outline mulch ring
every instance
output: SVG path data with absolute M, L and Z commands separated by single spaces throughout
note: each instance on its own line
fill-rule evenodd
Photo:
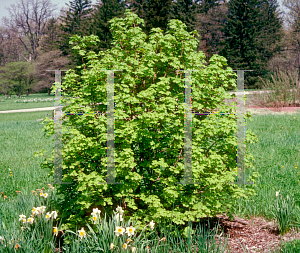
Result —
M 222 243 L 227 235 L 228 236 L 227 243 L 227 249 L 225 253 L 231 252 L 229 250 L 233 253 L 242 253 L 247 252 L 251 253 L 258 252 L 271 252 L 279 248 L 280 242 L 292 241 L 295 239 L 300 239 L 300 231 L 298 232 L 293 228 L 288 234 L 287 232 L 284 236 L 280 236 L 277 226 L 273 221 L 268 221 L 261 217 L 256 217 L 248 219 L 236 218 L 232 222 L 228 217 L 221 215 L 216 216 L 219 220 L 220 227 L 224 230 L 224 235 L 222 232 L 218 237 L 218 242 L 221 238 Z

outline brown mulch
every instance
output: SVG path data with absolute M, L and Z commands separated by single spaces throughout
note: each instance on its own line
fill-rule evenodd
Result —
M 224 252 L 228 253 L 230 248 L 232 253 L 257 252 L 272 252 L 276 249 L 279 249 L 280 242 L 292 241 L 295 239 L 300 239 L 300 230 L 299 233 L 294 229 L 293 229 L 288 233 L 283 236 L 280 236 L 277 226 L 273 221 L 268 221 L 265 219 L 260 217 L 256 217 L 249 219 L 236 218 L 231 222 L 227 216 L 219 215 L 221 216 L 217 216 L 220 220 L 220 225 L 224 230 L 225 233 L 220 235 L 221 241 L 224 241 L 224 237 L 228 236 L 227 243 L 227 250 Z

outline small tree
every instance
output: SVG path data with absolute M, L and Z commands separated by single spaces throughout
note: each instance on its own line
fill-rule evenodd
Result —
M 105 182 L 107 174 L 106 162 L 107 120 L 106 115 L 94 114 L 74 115 L 64 116 L 62 141 L 65 145 L 63 152 L 63 181 L 68 181 L 73 183 L 57 185 L 58 191 L 63 197 L 58 206 L 65 227 L 75 229 L 75 224 L 85 226 L 84 219 L 96 207 L 110 216 L 119 204 L 125 209 L 125 218 L 129 216 L 139 219 L 137 224 L 153 220 L 157 222 L 167 219 L 179 224 L 228 211 L 236 198 L 244 197 L 255 192 L 250 186 L 241 187 L 229 183 L 234 181 L 236 173 L 236 115 L 194 115 L 192 124 L 193 140 L 193 152 L 192 163 L 193 181 L 201 184 L 180 185 L 174 183 L 182 181 L 184 174 L 183 150 L 184 142 L 184 74 L 175 70 L 186 69 L 196 69 L 200 71 L 192 73 L 193 97 L 193 110 L 199 112 L 212 111 L 218 107 L 223 112 L 232 112 L 230 106 L 224 104 L 224 98 L 229 97 L 224 90 L 235 86 L 235 75 L 226 65 L 226 59 L 217 55 L 211 57 L 209 66 L 205 66 L 205 56 L 203 52 L 196 52 L 198 41 L 193 37 L 197 32 L 188 33 L 184 24 L 178 20 L 170 20 L 168 33 L 164 36 L 160 28 L 153 28 L 148 43 L 145 42 L 146 36 L 138 25 L 144 23 L 137 15 L 125 10 L 126 19 L 115 18 L 110 21 L 114 38 L 113 48 L 97 55 L 93 52 L 86 52 L 85 48 L 100 41 L 96 36 L 83 37 L 77 36 L 72 37 L 70 44 L 78 43 L 72 48 L 87 61 L 81 66 L 81 75 L 77 75 L 73 69 L 69 71 L 62 86 L 63 90 L 71 89 L 72 102 L 63 111 L 106 112 L 107 88 L 107 74 L 99 69 L 123 69 L 115 74 L 115 150 L 116 182 L 125 182 L 119 185 L 97 183 Z M 54 132 L 54 120 L 47 119 L 44 129 L 51 136 Z M 247 130 L 246 143 L 258 140 L 251 131 Z M 53 176 L 53 159 L 42 163 L 42 168 L 51 168 Z M 252 166 L 246 148 L 246 168 Z M 255 181 L 255 176 L 249 179 Z M 247 113 L 246 119 L 250 117 Z
M 2 68 L 2 70 L 0 74 L 1 78 L 0 83 L 1 86 L 6 87 L 6 90 L 13 90 L 19 97 L 26 92 L 27 97 L 34 84 L 34 79 L 35 81 L 34 74 L 35 70 L 34 65 L 29 62 L 11 62 L 7 64 L 6 65 L 6 66 Z

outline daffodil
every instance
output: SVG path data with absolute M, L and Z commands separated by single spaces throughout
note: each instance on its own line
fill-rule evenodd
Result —
M 31 217 L 27 219 L 27 221 L 30 225 L 31 224 L 34 222 L 34 219 L 35 218 Z
M 97 216 L 93 216 L 92 218 L 95 225 L 97 222 L 97 218 L 98 220 Z
M 41 190 L 40 192 L 40 196 L 43 196 L 43 192 Z
M 26 219 L 26 216 L 22 214 L 20 215 L 19 216 L 19 221 L 23 221 L 22 220 Z
M 53 227 L 53 232 L 57 237 L 58 233 L 58 228 L 57 227 Z
M 136 247 L 131 247 L 132 252 L 136 252 Z
M 125 230 L 124 228 L 118 226 L 117 225 L 115 233 L 116 231 L 117 235 L 116 233 L 117 236 L 122 235 L 123 235 L 123 234 Z
M 51 214 L 51 218 L 52 216 L 55 220 L 57 217 L 57 212 L 56 211 L 52 211 Z
M 123 208 L 118 206 L 116 209 L 116 211 L 122 215 L 123 215 L 124 211 L 121 209 Z
M 125 242 L 123 245 L 123 249 L 127 249 L 127 244 Z
M 35 207 L 33 207 L 32 211 L 32 215 L 37 215 L 39 212 L 39 210 Z
M 46 193 L 44 193 L 43 196 L 45 198 L 47 198 L 48 194 Z
M 20 248 L 20 244 L 19 246 L 16 242 L 15 249 L 19 249 Z
M 131 226 L 126 228 L 126 232 L 128 236 L 134 235 L 135 228 Z
M 150 225 L 150 226 L 153 231 L 155 223 L 152 221 L 154 220 L 152 220 L 149 225 Z
M 115 217 L 116 220 L 119 220 L 120 218 L 120 221 L 123 221 L 122 215 L 118 215 L 120 214 L 118 212 Z
M 99 214 L 99 216 L 101 212 L 98 208 L 94 208 L 92 214 L 93 215 Z
M 79 236 L 81 239 L 86 236 L 86 233 L 83 227 L 82 228 L 82 229 L 78 231 L 79 235 Z
M 278 191 L 276 191 L 276 197 L 280 196 L 279 195 L 280 190 Z
M 46 206 L 41 206 L 39 209 L 40 213 L 43 214 L 45 212 L 46 208 Z
M 110 245 L 110 249 L 113 249 L 114 248 L 114 244 L 112 242 Z
M 51 216 L 50 212 L 47 212 L 46 216 L 44 217 L 48 220 L 50 220 Z

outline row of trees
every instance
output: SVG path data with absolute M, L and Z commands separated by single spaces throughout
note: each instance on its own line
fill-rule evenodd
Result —
M 248 88 L 259 87 L 258 76 L 269 78 L 270 74 L 280 67 L 285 69 L 300 68 L 300 41 L 299 37 L 300 17 L 298 0 L 285 0 L 284 5 L 291 11 L 286 17 L 289 23 L 289 28 L 283 28 L 283 13 L 279 12 L 277 0 L 231 0 L 223 2 L 212 0 L 104 0 L 92 5 L 90 0 L 71 0 L 67 6 L 61 9 L 58 15 L 53 12 L 58 8 L 48 0 L 20 0 L 17 4 L 12 4 L 9 8 L 10 18 L 4 18 L 0 30 L 0 92 L 8 95 L 13 91 L 22 90 L 19 92 L 46 91 L 50 94 L 51 87 L 54 80 L 54 72 L 47 72 L 46 69 L 73 68 L 81 64 L 83 60 L 80 56 L 73 54 L 72 47 L 69 43 L 70 37 L 74 35 L 87 36 L 93 34 L 98 36 L 101 42 L 93 49 L 95 52 L 104 51 L 113 47 L 112 43 L 113 38 L 108 21 L 115 17 L 124 17 L 125 10 L 129 8 L 146 22 L 143 31 L 149 36 L 152 28 L 160 27 L 165 33 L 168 29 L 167 25 L 170 19 L 178 19 L 186 24 L 188 33 L 196 30 L 199 34 L 199 40 L 198 51 L 204 51 L 208 60 L 214 53 L 227 57 L 229 66 L 235 69 L 251 69 L 255 71 L 245 73 L 245 83 Z M 28 75 L 18 76 L 10 74 L 21 67 L 20 61 L 28 70 Z

